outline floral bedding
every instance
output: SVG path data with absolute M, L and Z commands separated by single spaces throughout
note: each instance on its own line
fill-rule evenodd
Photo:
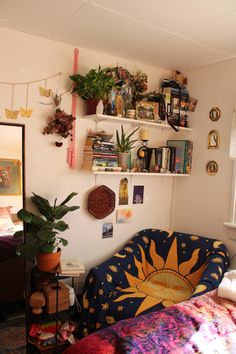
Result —
M 236 303 L 230 301 L 217 296 L 217 289 L 203 295 L 175 305 L 171 307 L 136 317 L 120 321 L 113 325 L 89 335 L 76 343 L 67 349 L 63 354 L 120 354 L 124 353 L 135 354 L 156 354 L 173 353 L 177 354 L 204 353 L 209 354 L 236 353 Z

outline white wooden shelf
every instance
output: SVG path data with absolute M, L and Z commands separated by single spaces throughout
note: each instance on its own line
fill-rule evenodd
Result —
M 96 175 L 119 175 L 138 176 L 142 176 L 149 177 L 153 176 L 158 177 L 189 177 L 190 175 L 191 174 L 186 174 L 168 173 L 151 173 L 133 172 L 117 172 L 99 171 L 89 171 Z
M 95 114 L 91 115 L 86 115 L 81 118 L 93 120 L 97 122 L 108 121 L 124 124 L 139 125 L 147 126 L 151 128 L 166 129 L 172 129 L 170 125 L 166 123 L 158 123 L 141 120 L 125 118 L 100 114 Z M 183 127 L 179 127 L 179 130 L 188 132 L 193 130 L 190 128 Z

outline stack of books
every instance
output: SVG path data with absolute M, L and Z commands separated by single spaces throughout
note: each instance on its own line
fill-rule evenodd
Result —
M 118 164 L 118 156 L 117 152 L 115 148 L 115 143 L 110 141 L 105 141 L 95 133 L 90 132 L 86 139 L 84 150 L 83 160 L 81 168 L 88 170 L 93 170 L 97 171 L 101 170 L 111 170 L 111 171 L 119 169 Z
M 79 276 L 79 275 L 84 273 L 85 271 L 84 265 L 77 259 L 61 259 L 59 269 L 59 273 L 60 275 L 71 276 Z

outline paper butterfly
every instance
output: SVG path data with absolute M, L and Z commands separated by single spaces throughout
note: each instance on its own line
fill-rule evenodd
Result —
M 21 107 L 20 109 L 20 113 L 22 117 L 30 118 L 32 114 L 33 110 L 34 109 L 25 109 Z
M 39 87 L 39 91 L 41 96 L 48 97 L 50 97 L 51 93 L 51 89 L 46 89 L 42 87 Z
M 19 110 L 16 111 L 7 109 L 6 107 L 5 109 L 5 114 L 6 118 L 12 119 L 16 119 L 19 113 Z

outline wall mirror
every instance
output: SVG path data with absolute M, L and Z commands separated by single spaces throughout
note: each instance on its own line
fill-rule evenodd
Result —
M 24 260 L 20 257 L 16 255 L 16 248 L 19 243 L 23 242 L 23 233 L 21 238 L 14 237 L 15 232 L 23 229 L 23 225 L 21 221 L 17 219 L 17 213 L 21 208 L 25 206 L 25 193 L 24 184 L 25 178 L 24 171 L 25 157 L 24 153 L 25 135 L 25 129 L 24 125 L 16 124 L 0 123 L 0 282 L 1 286 L 0 297 L 0 321 L 5 321 L 14 312 L 21 311 L 22 306 L 22 313 L 24 309 L 25 275 L 25 267 Z

